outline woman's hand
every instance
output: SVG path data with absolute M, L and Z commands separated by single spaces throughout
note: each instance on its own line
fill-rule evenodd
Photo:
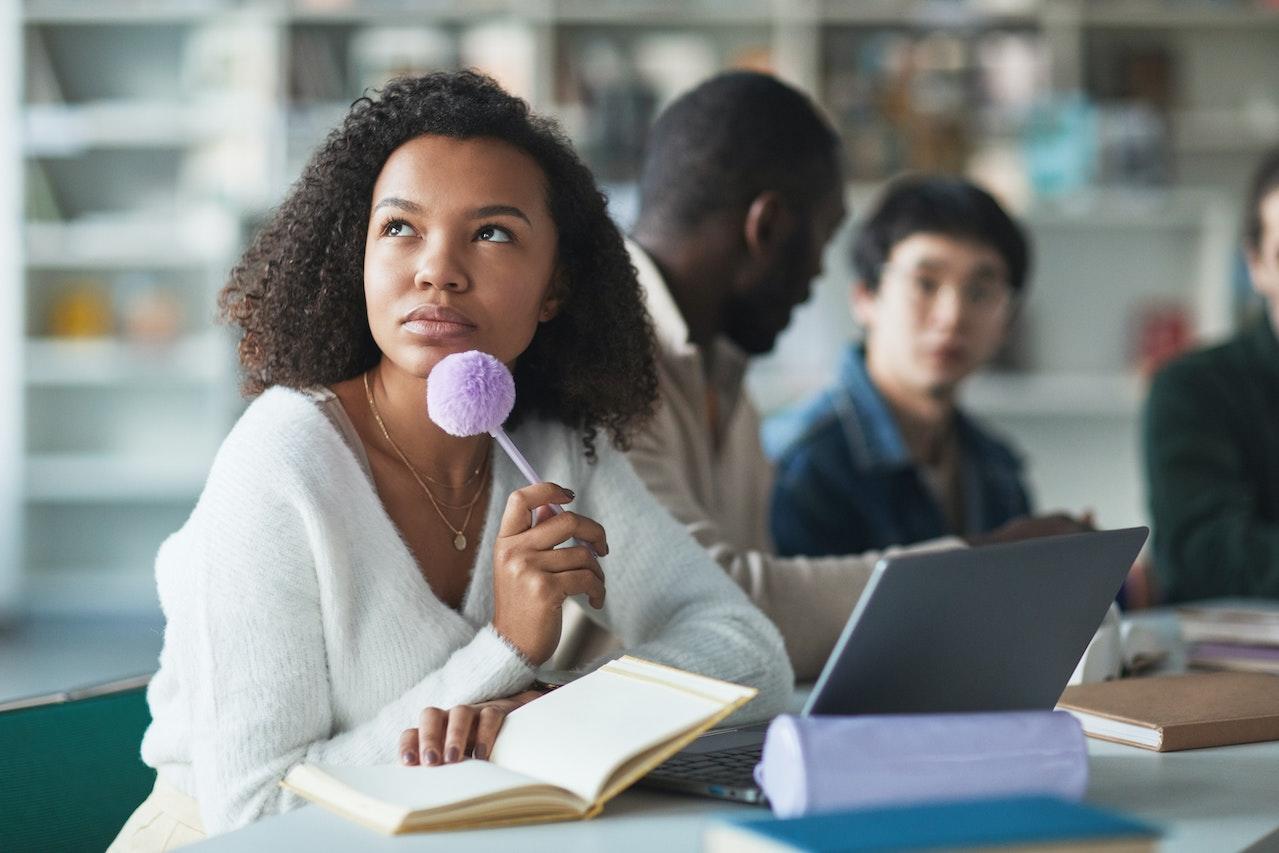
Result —
M 507 714 L 519 707 L 543 695 L 542 691 L 532 689 L 504 698 L 467 705 L 458 705 L 447 711 L 434 707 L 425 708 L 421 713 L 418 727 L 407 729 L 400 736 L 399 753 L 404 765 L 437 765 L 443 763 L 455 763 L 469 756 L 484 760 L 491 754 L 494 743 Z
M 554 516 L 547 505 L 572 502 L 574 494 L 554 484 L 542 483 L 516 490 L 508 499 L 494 549 L 494 628 L 536 667 L 550 658 L 560 640 L 563 602 L 570 596 L 585 594 L 593 608 L 603 607 L 605 594 L 603 570 L 587 545 L 603 556 L 608 552 L 605 531 L 596 521 L 569 511 Z M 562 548 L 555 547 L 574 537 L 583 544 Z M 536 510 L 540 522 L 533 526 L 532 517 Z

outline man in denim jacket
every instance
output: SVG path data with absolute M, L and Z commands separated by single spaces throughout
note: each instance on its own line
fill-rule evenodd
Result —
M 967 416 L 955 404 L 961 381 L 990 360 L 1002 345 L 1027 275 L 1029 251 L 1025 235 L 990 195 L 965 180 L 947 177 L 915 176 L 891 184 L 854 243 L 854 262 L 859 279 L 852 292 L 853 311 L 865 331 L 865 345 L 851 345 L 843 358 L 837 384 L 793 414 L 787 423 L 793 439 L 779 457 L 771 514 L 772 530 L 779 553 L 817 555 L 851 553 L 922 541 L 949 534 L 969 536 L 985 533 L 1031 511 L 1017 454 Z

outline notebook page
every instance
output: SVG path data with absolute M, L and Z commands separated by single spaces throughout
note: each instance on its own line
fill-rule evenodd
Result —
M 507 791 L 546 783 L 484 761 L 468 760 L 459 763 L 425 767 L 396 765 L 362 766 L 311 765 L 347 791 L 340 794 L 345 800 L 352 793 L 406 811 L 424 811 L 492 796 Z M 329 800 L 338 794 L 337 788 L 322 783 L 323 789 L 308 779 L 307 789 Z
M 515 772 L 543 780 L 563 788 L 592 803 L 596 800 L 615 768 L 631 757 L 696 726 L 733 702 L 752 695 L 756 691 L 627 658 L 613 662 L 513 712 L 507 717 L 494 749 L 491 761 Z

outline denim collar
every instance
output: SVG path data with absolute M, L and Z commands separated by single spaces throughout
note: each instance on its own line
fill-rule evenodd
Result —
M 854 344 L 846 350 L 840 368 L 838 385 L 833 394 L 833 403 L 855 464 L 859 470 L 902 470 L 916 467 L 889 406 L 874 384 L 866 368 L 864 347 Z M 974 454 L 984 459 L 1006 455 L 957 407 L 952 422 L 961 450 L 967 457 Z
M 835 389 L 833 403 L 855 464 L 860 470 L 913 468 L 913 462 L 892 413 L 884 399 L 875 387 L 867 371 L 864 348 L 854 344 L 846 350 L 840 367 L 838 387 Z

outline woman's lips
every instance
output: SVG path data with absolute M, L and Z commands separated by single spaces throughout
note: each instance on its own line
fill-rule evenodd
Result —
M 476 331 L 476 327 L 472 325 L 440 320 L 422 319 L 414 319 L 403 322 L 403 328 L 410 334 L 430 340 L 455 340 L 469 336 Z
M 404 317 L 401 325 L 410 334 L 431 341 L 452 341 L 466 337 L 475 332 L 476 327 L 465 314 L 449 306 L 434 304 L 423 304 L 415 308 Z

